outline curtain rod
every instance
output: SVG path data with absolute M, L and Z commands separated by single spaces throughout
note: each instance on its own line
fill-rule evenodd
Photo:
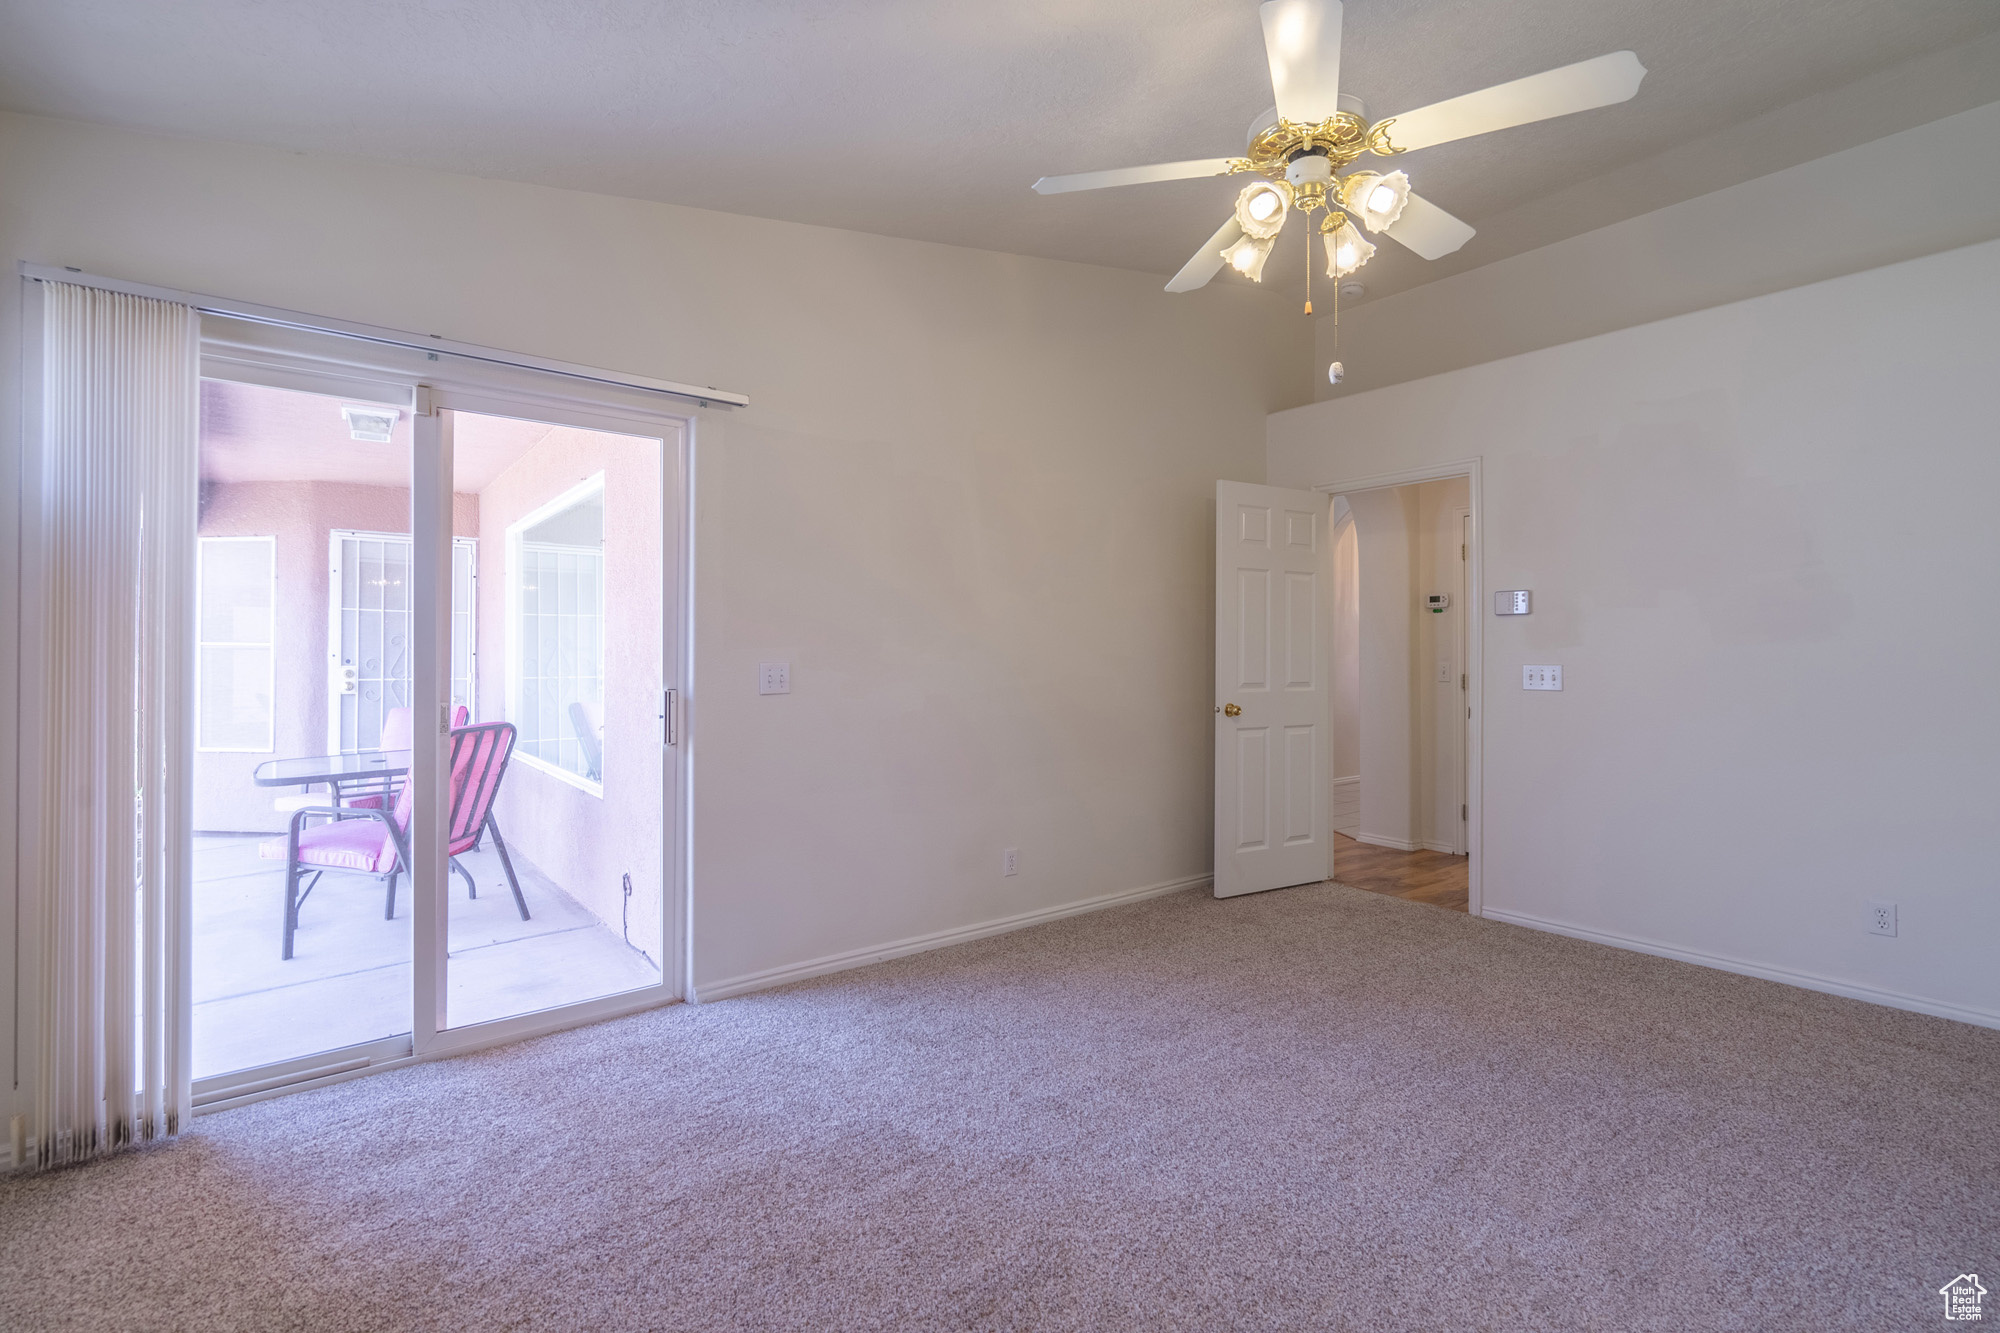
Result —
M 510 367 L 534 370 L 586 381 L 689 399 L 704 407 L 715 405 L 747 407 L 750 399 L 743 394 L 620 372 L 610 372 L 582 365 L 453 341 L 436 335 L 425 336 L 255 304 L 99 276 L 75 268 L 23 262 L 17 266 L 23 278 L 45 282 L 62 282 L 189 305 L 199 312 L 273 326 L 321 333 L 410 350 L 439 353 Z

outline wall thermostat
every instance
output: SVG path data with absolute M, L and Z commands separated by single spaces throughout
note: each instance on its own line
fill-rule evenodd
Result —
M 1434 613 L 1441 613 L 1450 606 L 1450 599 L 1448 594 L 1429 594 L 1424 601 L 1427 609 Z
M 1494 614 L 1503 616 L 1531 614 L 1531 592 L 1527 590 L 1498 591 L 1494 595 Z

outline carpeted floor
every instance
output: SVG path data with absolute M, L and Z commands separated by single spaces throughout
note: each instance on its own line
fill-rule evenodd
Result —
M 1191 892 L 711 1006 L 681 1007 L 204 1117 L 183 1141 L 86 1168 L 0 1184 L 0 1328 L 117 1330 L 700 1329 L 1900 1330 L 1944 1327 L 1938 1287 L 1963 1271 L 2000 1275 L 2000 1034 L 1518 929 L 1336 885 L 1219 901 Z

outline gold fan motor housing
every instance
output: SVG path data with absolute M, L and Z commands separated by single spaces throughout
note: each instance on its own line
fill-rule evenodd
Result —
M 1281 181 L 1292 159 L 1306 152 L 1322 152 L 1335 172 L 1367 153 L 1388 157 L 1402 151 L 1391 144 L 1387 132 L 1394 121 L 1393 117 L 1371 125 L 1353 112 L 1341 111 L 1321 122 L 1308 125 L 1281 119 L 1257 136 L 1247 147 L 1247 156 L 1231 160 L 1230 173 L 1256 173 Z M 1306 213 L 1325 206 L 1325 186 L 1310 185 L 1295 189 L 1293 205 Z

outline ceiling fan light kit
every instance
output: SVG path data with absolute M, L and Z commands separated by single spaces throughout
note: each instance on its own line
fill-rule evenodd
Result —
M 1398 221 L 1406 208 L 1410 194 L 1409 177 L 1401 170 L 1385 174 L 1368 171 L 1356 171 L 1341 179 L 1340 205 L 1356 217 L 1372 232 L 1384 232 Z
M 1225 250 L 1224 257 L 1235 270 L 1252 281 L 1261 282 L 1264 265 L 1275 244 L 1276 231 L 1261 239 L 1246 236 L 1236 242 Z
M 1238 197 L 1235 212 L 1235 222 L 1245 235 L 1257 240 L 1273 240 L 1283 227 L 1295 195 L 1287 182 L 1273 182 L 1259 182 L 1245 187 Z
M 1343 222 L 1323 232 L 1327 261 L 1326 273 L 1329 278 L 1340 279 L 1348 277 L 1368 262 L 1376 252 L 1375 245 L 1362 236 L 1354 224 Z M 1345 288 L 1336 290 L 1345 295 Z
M 1276 106 L 1252 123 L 1244 157 L 1196 160 L 1041 178 L 1032 188 L 1045 194 L 1211 176 L 1252 173 L 1265 178 L 1240 191 L 1233 214 L 1168 283 L 1166 291 L 1179 293 L 1205 286 L 1225 264 L 1256 282 L 1290 212 L 1327 211 L 1319 227 L 1327 252 L 1327 274 L 1341 280 L 1369 261 L 1376 249 L 1346 215 L 1431 261 L 1457 251 L 1475 234 L 1472 227 L 1412 192 L 1406 172 L 1342 171 L 1365 155 L 1386 157 L 1628 100 L 1635 95 L 1646 72 L 1633 51 L 1616 52 L 1371 122 L 1359 100 L 1338 90 L 1343 6 L 1339 0 L 1270 0 L 1259 7 Z M 1337 358 L 1329 368 L 1329 380 L 1338 385 L 1345 373 Z M 1311 315 L 1309 256 L 1305 312 Z M 1335 301 L 1335 350 L 1338 355 L 1338 305 Z

